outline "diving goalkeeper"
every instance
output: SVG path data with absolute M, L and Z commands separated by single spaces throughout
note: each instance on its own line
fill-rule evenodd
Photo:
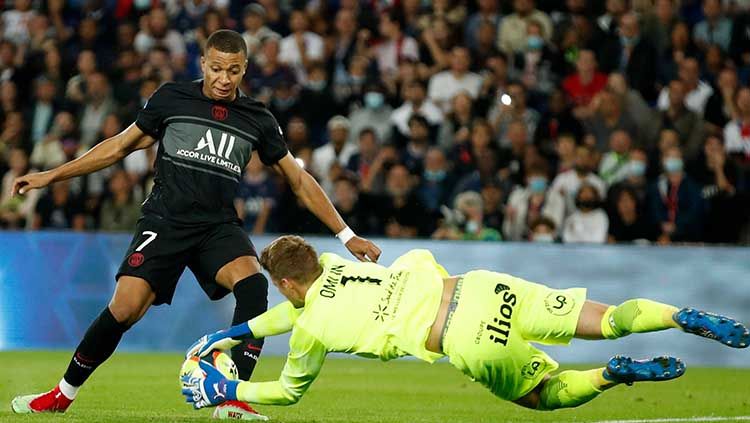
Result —
M 621 383 L 670 380 L 685 373 L 685 365 L 675 357 L 661 357 L 641 361 L 621 356 L 612 357 L 605 367 L 582 371 L 570 370 L 551 375 L 559 364 L 529 343 L 566 344 L 573 338 L 596 339 L 615 339 L 634 333 L 658 331 L 673 328 L 716 340 L 732 347 L 745 348 L 750 341 L 750 332 L 740 323 L 730 318 L 686 308 L 682 309 L 644 299 L 631 299 L 615 307 L 587 300 L 585 288 L 557 290 L 508 275 L 482 270 L 473 271 L 451 278 L 427 250 L 413 250 L 400 257 L 389 267 L 371 263 L 352 262 L 333 254 L 317 255 L 313 247 L 297 236 L 282 236 L 263 250 L 260 262 L 270 275 L 273 283 L 288 300 L 246 323 L 203 337 L 188 350 L 188 355 L 204 355 L 213 349 L 227 349 L 239 342 L 232 339 L 250 335 L 259 338 L 292 331 L 287 361 L 278 381 L 258 383 L 226 380 L 215 368 L 202 361 L 203 376 L 183 378 L 183 393 L 195 408 L 213 406 L 230 399 L 259 404 L 291 405 L 299 400 L 319 373 L 328 352 L 342 352 L 385 360 L 410 355 L 431 363 L 446 355 L 454 366 L 502 398 L 532 409 L 547 410 L 578 406 L 591 400 L 605 390 Z

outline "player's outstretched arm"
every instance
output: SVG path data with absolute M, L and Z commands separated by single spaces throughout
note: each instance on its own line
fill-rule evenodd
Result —
M 91 173 L 109 166 L 120 160 L 133 151 L 149 147 L 154 143 L 155 139 L 143 133 L 135 124 L 131 124 L 128 128 L 116 135 L 103 141 L 95 146 L 78 158 L 51 170 L 25 175 L 14 179 L 13 192 L 23 194 L 33 189 L 42 188 L 52 183 Z
M 257 339 L 286 333 L 291 331 L 297 318 L 303 310 L 295 308 L 288 300 L 275 306 L 247 322 L 241 323 L 230 328 L 205 335 L 192 344 L 186 353 L 186 357 L 196 356 L 203 357 L 215 349 L 226 351 L 241 342 L 238 338 L 243 338 L 251 336 Z
M 381 253 L 379 247 L 370 241 L 355 235 L 348 227 L 316 180 L 297 163 L 289 153 L 274 165 L 274 169 L 284 176 L 297 196 L 309 210 L 340 238 L 349 251 L 361 261 L 371 260 L 376 263 Z

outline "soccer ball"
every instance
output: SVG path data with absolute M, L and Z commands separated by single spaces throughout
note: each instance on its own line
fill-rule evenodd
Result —
M 194 356 L 189 358 L 183 363 L 179 373 L 179 378 L 181 385 L 183 384 L 182 379 L 185 376 L 200 376 L 203 372 L 199 365 L 199 360 L 203 360 L 218 369 L 227 379 L 234 380 L 239 380 L 238 371 L 236 365 L 229 355 L 219 350 L 212 350 L 209 354 L 201 358 L 196 357 Z

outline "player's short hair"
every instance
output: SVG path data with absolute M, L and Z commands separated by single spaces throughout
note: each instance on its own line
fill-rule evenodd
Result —
M 294 235 L 286 235 L 278 238 L 262 250 L 260 257 L 260 263 L 263 268 L 268 271 L 272 279 L 277 280 L 285 278 L 290 278 L 300 283 L 305 284 L 311 282 L 321 273 L 322 269 L 318 261 L 317 253 L 313 246 L 306 242 L 302 237 Z
M 248 55 L 247 46 L 242 36 L 234 30 L 221 29 L 214 32 L 210 35 L 206 42 L 204 53 L 205 54 L 211 47 L 219 51 L 227 53 L 237 53 L 242 52 L 246 58 Z

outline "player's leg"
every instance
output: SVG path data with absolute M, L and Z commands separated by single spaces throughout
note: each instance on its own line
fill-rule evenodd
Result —
M 80 388 L 96 369 L 110 357 L 117 347 L 124 333 L 143 316 L 155 299 L 155 294 L 148 283 L 143 279 L 130 276 L 122 276 L 119 280 L 113 297 L 109 304 L 91 324 L 73 354 L 63 378 L 55 388 L 47 393 L 17 397 L 12 401 L 12 410 L 17 413 L 52 412 L 64 412 L 76 397 Z
M 721 342 L 732 347 L 744 348 L 750 344 L 750 333 L 745 326 L 733 319 L 728 317 L 687 308 L 680 310 L 676 307 L 650 300 L 640 298 L 628 300 L 617 306 L 611 306 L 591 301 L 586 301 L 580 315 L 575 336 L 584 339 L 614 339 L 626 336 L 632 333 L 643 333 L 676 328 Z
M 611 359 L 605 367 L 580 371 L 574 370 L 567 370 L 552 376 L 548 376 L 531 391 L 513 402 L 519 405 L 532 409 L 547 410 L 576 407 L 591 401 L 604 391 L 622 383 L 631 384 L 635 382 L 650 381 L 666 381 L 682 376 L 685 371 L 685 366 L 680 360 L 672 357 L 659 357 L 648 360 L 633 360 L 628 357 L 616 356 Z
M 256 257 L 250 256 L 242 256 L 223 266 L 216 274 L 216 281 L 222 286 L 232 291 L 236 301 L 232 322 L 233 325 L 245 322 L 261 314 L 267 310 L 268 281 L 260 271 L 260 266 Z M 237 365 L 240 379 L 248 380 L 253 372 L 263 346 L 263 339 L 249 338 L 232 349 L 232 357 Z
M 261 314 L 267 310 L 268 281 L 261 271 L 255 250 L 247 235 L 238 225 L 224 224 L 215 228 L 202 244 L 189 266 L 198 279 L 201 286 L 211 299 L 218 299 L 232 292 L 236 302 L 232 325 L 247 321 Z M 248 381 L 257 363 L 263 344 L 263 339 L 248 338 L 232 349 L 232 358 L 237 366 L 239 378 Z M 262 420 L 266 417 L 259 414 L 246 404 L 238 401 L 228 401 L 216 408 L 214 415 L 220 418 L 231 415 L 243 415 L 243 419 Z

